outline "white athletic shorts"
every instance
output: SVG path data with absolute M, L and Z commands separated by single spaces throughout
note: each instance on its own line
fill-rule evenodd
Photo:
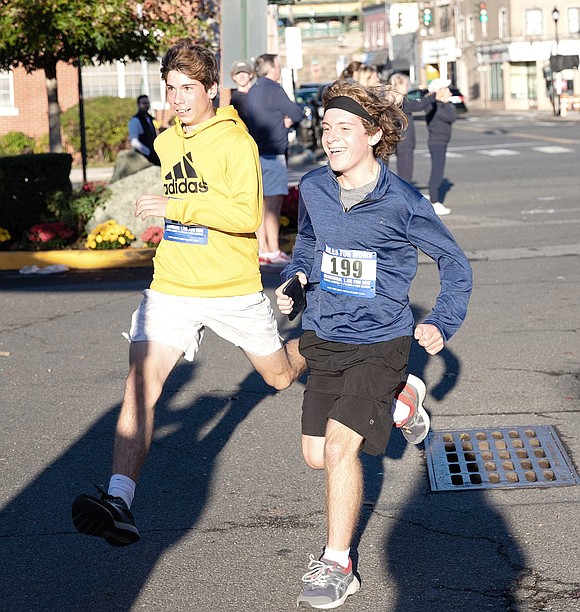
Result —
M 268 356 L 283 347 L 283 341 L 279 334 L 276 320 L 268 297 L 262 292 L 242 296 L 215 298 L 183 297 L 161 293 L 151 289 L 145 289 L 141 303 L 132 316 L 131 327 L 128 337 L 130 341 L 152 341 L 175 347 L 183 351 L 185 359 L 193 361 L 201 343 L 205 327 L 212 329 L 215 333 L 247 352 L 259 356 Z

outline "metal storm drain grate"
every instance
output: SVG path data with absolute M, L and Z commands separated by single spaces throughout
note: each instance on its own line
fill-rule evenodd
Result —
M 425 444 L 431 491 L 529 487 L 564 486 L 580 484 L 580 479 L 552 426 L 526 426 L 506 428 L 463 430 L 442 432 L 432 431 L 425 440 Z

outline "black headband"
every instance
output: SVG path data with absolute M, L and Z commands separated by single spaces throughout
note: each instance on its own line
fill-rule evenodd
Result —
M 325 107 L 325 111 L 332 108 L 336 108 L 344 110 L 365 119 L 374 125 L 378 125 L 378 121 L 371 115 L 356 101 L 352 98 L 347 96 L 337 96 L 330 100 Z

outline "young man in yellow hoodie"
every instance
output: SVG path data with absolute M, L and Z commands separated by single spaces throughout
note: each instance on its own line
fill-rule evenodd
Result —
M 143 194 L 135 204 L 135 216 L 144 219 L 152 216 L 165 218 L 164 235 L 155 255 L 153 280 L 133 318 L 130 331 L 130 369 L 115 435 L 112 475 L 107 492 L 101 491 L 101 498 L 81 494 L 73 501 L 72 516 L 76 529 L 82 533 L 100 537 L 113 546 L 124 546 L 137 541 L 140 537 L 130 510 L 136 481 L 152 441 L 155 406 L 167 378 L 180 358 L 193 359 L 199 348 L 206 326 L 242 349 L 264 381 L 279 390 L 288 387 L 306 368 L 295 341 L 283 345 L 269 300 L 263 292 L 258 259 L 258 245 L 255 233 L 262 221 L 262 182 L 257 146 L 232 106 L 215 109 L 213 103 L 218 91 L 219 73 L 214 53 L 185 38 L 169 49 L 162 61 L 161 72 L 166 85 L 167 99 L 176 115 L 175 125 L 161 134 L 154 143 L 160 159 L 164 195 Z

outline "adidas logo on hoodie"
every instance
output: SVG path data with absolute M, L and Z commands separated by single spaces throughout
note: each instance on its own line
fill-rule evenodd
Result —
M 177 163 L 173 168 L 164 178 L 164 195 L 168 196 L 180 194 L 187 194 L 204 193 L 208 191 L 208 185 L 203 181 L 199 181 L 193 165 L 191 153 L 187 153 L 183 158 L 181 162 Z

